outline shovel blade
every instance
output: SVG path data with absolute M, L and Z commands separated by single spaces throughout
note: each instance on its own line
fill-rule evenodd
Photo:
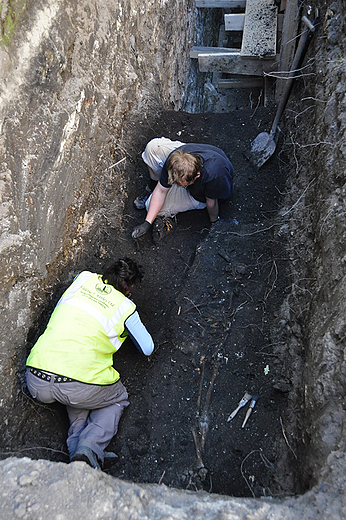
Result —
M 252 165 L 259 169 L 260 169 L 267 160 L 272 156 L 275 151 L 276 147 L 276 141 L 274 136 L 266 132 L 262 132 L 255 138 L 251 144 L 249 149 L 244 152 L 245 157 L 250 161 Z

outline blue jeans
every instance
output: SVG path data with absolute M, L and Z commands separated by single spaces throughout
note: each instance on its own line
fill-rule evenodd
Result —
M 102 464 L 104 460 L 104 451 L 117 432 L 119 421 L 123 411 L 129 404 L 127 391 L 120 380 L 111 385 L 95 385 L 78 382 L 71 382 L 55 383 L 53 376 L 49 382 L 37 377 L 27 369 L 26 374 L 27 385 L 31 395 L 39 401 L 47 404 L 57 401 L 65 405 L 68 413 L 70 425 L 68 432 L 67 445 L 69 453 L 71 459 L 79 447 L 87 447 L 96 453 Z

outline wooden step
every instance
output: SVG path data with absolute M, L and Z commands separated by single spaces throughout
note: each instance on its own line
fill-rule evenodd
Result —
M 246 0 L 195 0 L 195 4 L 197 8 L 245 8 L 246 2 Z
M 209 53 L 205 52 L 198 54 L 199 71 L 204 72 L 212 72 L 216 71 L 221 72 L 225 72 L 231 74 L 237 74 L 259 76 L 263 76 L 263 73 L 269 73 L 277 70 L 279 59 L 279 54 L 272 60 L 264 60 L 249 58 L 245 58 L 240 54 L 239 50 L 232 52 L 215 52 Z
M 241 51 L 241 55 L 245 57 L 274 57 L 276 53 L 277 23 L 277 7 L 273 0 L 247 0 L 246 4 L 243 37 Z
M 251 76 L 235 75 L 231 77 L 233 78 L 221 79 L 218 80 L 218 89 L 227 89 L 234 88 L 238 89 L 251 88 L 264 88 L 264 78 L 257 76 Z
M 226 14 L 224 15 L 225 25 L 225 30 L 228 31 L 243 31 L 245 19 L 245 13 L 241 13 L 239 14 Z
M 225 31 L 243 31 L 244 27 L 245 17 L 245 13 L 241 13 L 237 14 L 224 14 L 225 27 Z M 279 14 L 277 18 L 277 31 L 280 32 L 282 31 L 284 17 L 283 14 Z
M 190 58 L 198 58 L 200 54 L 208 54 L 206 55 L 214 54 L 223 55 L 228 54 L 232 55 L 240 52 L 240 49 L 229 48 L 223 47 L 212 47 L 198 46 L 194 46 L 190 48 Z

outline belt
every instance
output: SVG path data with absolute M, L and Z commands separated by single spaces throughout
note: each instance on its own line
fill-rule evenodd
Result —
M 43 380 L 50 382 L 51 378 L 54 377 L 54 383 L 56 383 L 73 382 L 77 380 L 70 378 L 60 375 L 54 374 L 50 374 L 46 373 L 41 370 L 34 368 L 30 367 L 30 372 L 37 377 Z

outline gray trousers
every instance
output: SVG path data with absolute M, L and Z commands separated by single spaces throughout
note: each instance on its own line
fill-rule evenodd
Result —
M 79 382 L 71 382 L 55 383 L 53 376 L 49 382 L 37 377 L 27 369 L 26 374 L 27 385 L 31 395 L 39 401 L 47 404 L 57 401 L 66 406 L 70 424 L 68 432 L 67 445 L 69 453 L 71 459 L 79 447 L 88 447 L 96 454 L 103 464 L 104 458 L 104 451 L 117 431 L 120 418 L 125 407 L 129 405 L 127 392 L 120 380 L 113 384 L 104 386 L 87 384 Z

